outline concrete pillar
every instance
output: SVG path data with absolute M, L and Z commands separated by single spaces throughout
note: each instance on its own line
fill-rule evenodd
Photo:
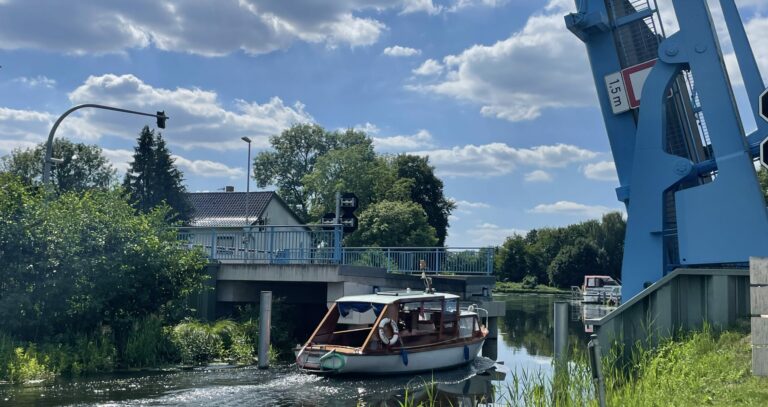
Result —
M 560 361 L 564 361 L 567 356 L 568 342 L 569 302 L 555 302 L 554 307 L 554 359 Z
M 752 358 L 752 362 L 753 374 L 757 376 L 768 376 L 768 258 L 764 258 L 750 257 L 750 292 L 751 314 Z

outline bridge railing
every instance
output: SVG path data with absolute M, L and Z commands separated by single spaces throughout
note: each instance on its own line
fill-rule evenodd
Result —
M 271 225 L 245 228 L 216 228 L 184 227 L 178 228 L 178 239 L 184 246 L 202 248 L 209 258 L 215 260 L 270 264 L 343 264 L 384 268 L 389 272 L 410 273 L 471 274 L 491 274 L 493 270 L 494 248 L 460 247 L 455 248 L 435 247 L 342 247 L 342 230 L 340 225 L 317 225 L 289 226 Z
M 384 268 L 390 272 L 411 273 L 418 273 L 423 272 L 439 274 L 491 274 L 493 270 L 493 263 L 494 249 L 489 247 L 484 248 L 460 247 L 447 248 L 443 247 L 343 247 L 342 252 L 342 258 L 343 264 L 352 265 L 359 265 Z

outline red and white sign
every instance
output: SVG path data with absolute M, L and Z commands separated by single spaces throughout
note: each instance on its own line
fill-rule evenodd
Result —
M 650 72 L 657 60 L 656 59 L 624 69 L 620 72 L 627 90 L 627 95 L 630 107 L 634 109 L 640 106 L 641 95 L 644 84 Z

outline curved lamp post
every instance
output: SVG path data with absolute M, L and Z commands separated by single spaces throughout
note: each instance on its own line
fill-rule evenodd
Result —
M 165 127 L 165 121 L 170 118 L 165 115 L 164 111 L 158 111 L 154 114 L 135 111 L 97 104 L 81 104 L 71 108 L 62 114 L 56 121 L 50 131 L 46 145 L 46 151 L 44 159 L 44 164 L 42 180 L 44 185 L 50 184 L 51 166 L 54 161 L 52 157 L 53 140 L 56 131 L 63 119 L 73 112 L 80 109 L 89 107 L 120 112 L 153 117 L 157 118 L 157 126 L 163 130 Z

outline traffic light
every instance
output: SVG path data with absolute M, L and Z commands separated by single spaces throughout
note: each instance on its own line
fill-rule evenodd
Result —
M 165 124 L 168 117 L 166 116 L 164 111 L 157 111 L 156 113 L 157 123 L 157 127 L 161 129 L 165 129 Z

